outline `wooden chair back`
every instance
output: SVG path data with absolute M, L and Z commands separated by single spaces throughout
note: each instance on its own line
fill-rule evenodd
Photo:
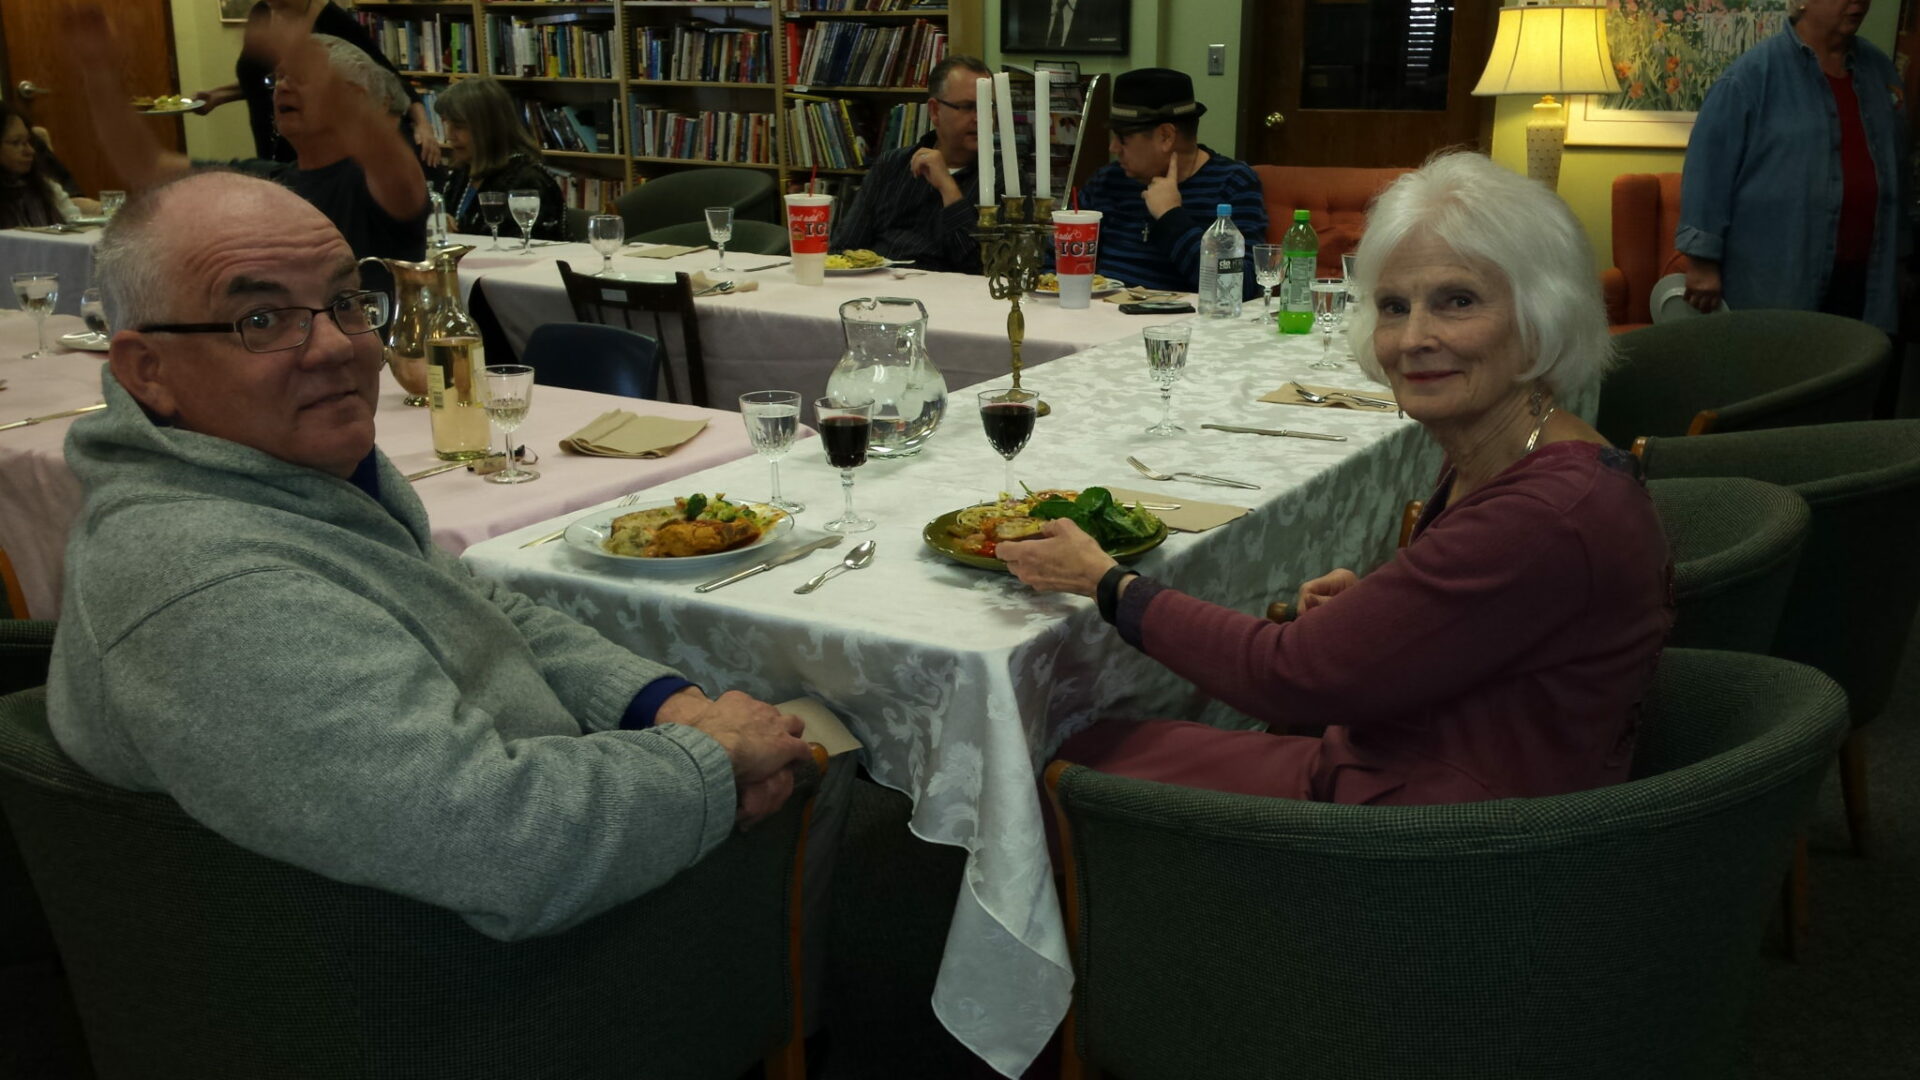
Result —
M 570 304 L 578 321 L 619 327 L 654 338 L 661 346 L 660 364 L 666 399 L 704 407 L 708 405 L 707 380 L 690 275 L 679 272 L 672 283 L 608 279 L 575 272 L 565 260 L 557 263 Z M 686 390 L 683 397 L 676 368 L 684 370 Z M 678 334 L 668 334 L 669 327 L 677 329 Z

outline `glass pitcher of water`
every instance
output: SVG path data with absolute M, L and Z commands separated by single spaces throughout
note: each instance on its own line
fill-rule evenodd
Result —
M 869 455 L 883 459 L 916 455 L 937 428 L 945 412 L 948 394 L 944 377 L 930 361 L 925 348 L 928 314 L 922 302 L 913 298 L 881 297 L 846 301 L 839 309 L 847 349 L 828 380 L 827 393 L 844 401 L 873 400 Z

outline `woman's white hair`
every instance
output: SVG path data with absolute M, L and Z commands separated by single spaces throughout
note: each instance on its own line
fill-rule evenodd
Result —
M 1533 363 L 1518 381 L 1540 380 L 1557 395 L 1595 380 L 1612 363 L 1612 346 L 1599 281 L 1584 231 L 1564 202 L 1547 187 L 1504 168 L 1478 152 L 1442 152 L 1416 171 L 1401 176 L 1373 202 L 1355 262 L 1353 287 L 1360 300 L 1348 317 L 1349 340 L 1362 369 L 1376 381 L 1387 382 L 1372 343 L 1378 312 L 1373 300 L 1378 280 L 1402 243 L 1415 235 L 1431 236 L 1471 263 L 1478 263 L 1505 279 L 1513 294 L 1516 328 Z
M 349 42 L 336 36 L 316 33 L 311 37 L 327 49 L 331 68 L 341 78 L 359 87 L 388 114 L 396 117 L 406 112 L 409 106 L 405 90 L 397 76 L 373 60 L 366 52 Z

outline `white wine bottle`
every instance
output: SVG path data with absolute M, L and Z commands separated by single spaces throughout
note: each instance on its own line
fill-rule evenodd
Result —
M 427 334 L 426 348 L 432 440 L 436 455 L 443 460 L 455 461 L 483 458 L 490 452 L 490 425 L 484 402 L 484 348 L 477 326 L 462 308 L 454 260 L 442 257 L 438 300 Z

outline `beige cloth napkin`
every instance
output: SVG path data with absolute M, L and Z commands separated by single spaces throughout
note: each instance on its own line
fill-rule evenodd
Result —
M 705 272 L 697 272 L 689 278 L 693 292 L 698 294 L 719 284 L 721 280 L 709 277 Z M 732 280 L 733 289 L 729 290 L 729 294 L 745 293 L 755 291 L 759 288 L 759 282 L 752 280 L 744 280 L 736 278 Z
M 1166 492 L 1144 492 L 1114 487 L 1108 487 L 1115 501 L 1130 504 L 1136 502 L 1154 504 L 1178 503 L 1180 510 L 1151 510 L 1171 531 L 1190 532 L 1203 532 L 1227 523 L 1245 515 L 1250 512 L 1248 508 L 1216 503 L 1198 501 L 1183 497 L 1176 499 L 1170 498 Z
M 656 458 L 665 456 L 700 433 L 708 425 L 705 419 L 681 420 L 655 416 L 643 416 L 624 410 L 613 410 L 603 414 L 559 443 L 563 450 L 590 456 L 633 458 Z
M 624 248 L 622 252 L 626 257 L 660 259 L 666 259 L 705 250 L 706 245 L 637 244 L 636 244 Z
M 1343 398 L 1335 398 L 1323 403 L 1314 403 L 1301 398 L 1291 383 L 1259 398 L 1259 402 L 1288 404 L 1310 407 L 1338 407 L 1371 412 L 1394 411 L 1394 406 L 1366 405 Z M 1336 393 L 1354 394 L 1363 397 L 1389 401 L 1395 400 L 1392 391 L 1382 388 L 1356 389 L 1308 384 L 1298 384 L 1311 392 L 1322 395 L 1330 395 Z
M 803 741 L 820 744 L 830 757 L 861 749 L 863 745 L 824 704 L 814 698 L 799 698 L 777 704 L 775 708 L 782 712 L 802 719 L 805 726 L 802 736 Z

